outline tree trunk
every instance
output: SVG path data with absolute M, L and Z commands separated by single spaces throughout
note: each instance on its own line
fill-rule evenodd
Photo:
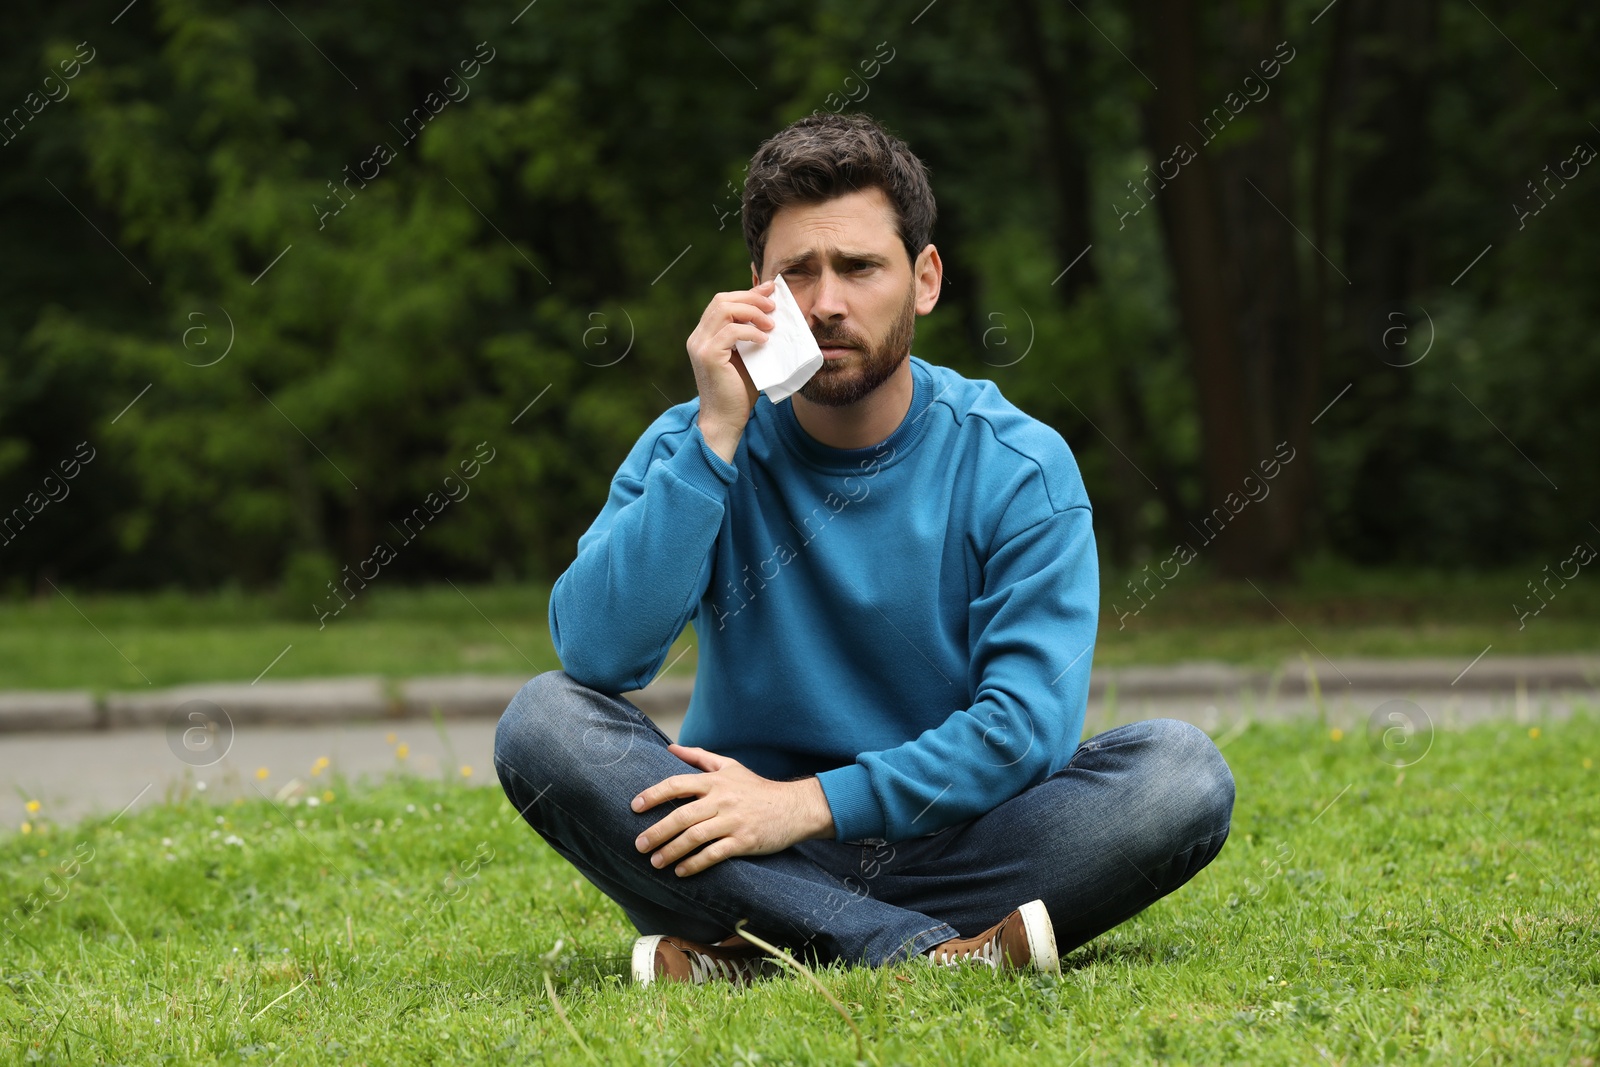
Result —
M 1190 0 L 1146 0 L 1140 20 L 1155 90 L 1143 109 L 1147 143 L 1155 161 L 1168 161 L 1186 147 L 1189 158 L 1168 181 L 1172 166 L 1153 165 L 1151 189 L 1159 209 L 1199 397 L 1204 497 L 1191 544 L 1228 576 L 1282 577 L 1303 540 L 1311 458 L 1308 430 L 1318 377 L 1318 349 L 1302 295 L 1299 264 L 1301 239 L 1288 219 L 1295 216 L 1288 135 L 1281 110 L 1281 82 L 1270 82 L 1268 95 L 1249 101 L 1241 84 L 1248 73 L 1263 81 L 1257 64 L 1274 59 L 1281 36 L 1281 8 L 1274 2 L 1264 13 L 1233 16 L 1221 37 L 1233 46 L 1217 55 L 1214 100 L 1202 92 L 1197 43 L 1203 33 Z M 1276 472 L 1265 495 L 1251 500 L 1263 478 L 1263 463 Z M 1282 67 L 1276 77 L 1291 76 L 1292 68 Z
M 1036 0 L 1012 0 L 1005 23 L 1008 46 L 1026 75 L 1044 127 L 1037 146 L 1039 171 L 1051 206 L 1046 225 L 1060 267 L 1072 267 L 1051 286 L 1063 306 L 1069 307 L 1099 284 L 1090 227 L 1089 136 L 1083 125 L 1084 103 L 1093 89 L 1087 76 L 1089 27 L 1075 13 L 1066 17 L 1054 35 Z M 1139 515 L 1149 496 L 1143 471 L 1165 465 L 1143 429 L 1147 422 L 1138 391 L 1124 388 L 1127 370 L 1124 364 L 1105 376 L 1106 387 L 1091 396 L 1074 389 L 1081 416 L 1091 419 L 1117 445 L 1106 454 L 1114 474 L 1108 498 L 1100 503 L 1103 552 L 1118 563 L 1127 563 L 1139 534 Z M 1170 509 L 1177 500 L 1175 479 L 1164 479 L 1160 490 Z
M 1338 112 L 1356 147 L 1348 164 L 1341 219 L 1327 227 L 1339 226 L 1353 284 L 1334 293 L 1341 320 L 1330 356 L 1331 384 L 1354 383 L 1350 394 L 1319 428 L 1351 426 L 1357 411 L 1367 443 L 1348 508 L 1340 517 L 1337 536 L 1344 549 L 1359 559 L 1385 559 L 1415 520 L 1406 478 L 1416 467 L 1416 434 L 1404 430 L 1414 397 L 1415 374 L 1408 365 L 1422 357 L 1432 336 L 1425 318 L 1417 321 L 1415 298 L 1433 281 L 1426 235 L 1435 230 L 1426 216 L 1423 200 L 1434 184 L 1428 117 L 1432 104 L 1436 0 L 1399 5 L 1357 0 L 1346 13 L 1354 40 L 1349 56 L 1342 56 L 1343 81 L 1352 91 L 1338 94 Z

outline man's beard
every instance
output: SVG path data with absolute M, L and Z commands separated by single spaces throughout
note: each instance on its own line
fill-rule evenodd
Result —
M 826 330 L 815 333 L 819 346 L 853 346 L 855 350 L 837 360 L 828 360 L 799 391 L 799 395 L 814 404 L 832 407 L 843 407 L 860 401 L 882 385 L 908 357 L 915 330 L 915 285 L 908 288 L 906 299 L 899 315 L 880 345 L 868 346 L 863 339 L 846 331 Z

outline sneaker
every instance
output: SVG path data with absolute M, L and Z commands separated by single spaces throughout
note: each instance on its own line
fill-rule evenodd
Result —
M 719 981 L 746 984 L 759 977 L 775 973 L 782 967 L 767 954 L 740 938 L 730 938 L 716 945 L 707 945 L 668 935 L 649 935 L 637 939 L 632 952 L 632 971 L 636 982 L 647 985 L 657 981 L 685 982 L 695 984 Z
M 1000 969 L 1034 969 L 1047 972 L 1059 972 L 1059 962 L 1053 928 L 1043 900 L 1034 900 L 1023 905 L 989 929 L 973 937 L 947 940 L 927 952 L 924 957 L 938 966 L 955 966 L 968 962 Z

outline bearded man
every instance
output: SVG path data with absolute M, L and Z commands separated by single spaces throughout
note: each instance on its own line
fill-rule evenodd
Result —
M 747 980 L 771 967 L 771 958 L 740 931 L 824 962 L 880 966 L 904 961 L 1057 970 L 1060 957 L 1183 885 L 1216 856 L 1229 833 L 1235 783 L 1217 748 L 1199 728 L 1170 719 L 1131 723 L 1081 741 L 1100 601 L 1092 512 L 1075 459 L 1060 434 L 1007 401 L 996 386 L 911 356 L 915 317 L 931 313 L 941 292 L 942 260 L 931 239 L 937 210 L 924 163 L 869 116 L 814 113 L 761 144 L 748 169 L 742 208 L 752 287 L 712 296 L 686 345 L 699 396 L 663 412 L 636 441 L 550 599 L 549 628 L 563 667 L 532 678 L 513 699 L 496 728 L 495 767 L 510 802 L 535 831 L 618 905 L 639 931 L 631 962 L 637 982 Z M 763 402 L 738 351 L 738 341 L 763 343 L 776 326 L 774 285 L 781 274 L 825 361 L 796 394 Z M 620 694 L 645 687 L 686 625 L 694 627 L 700 654 L 693 694 L 676 744 Z

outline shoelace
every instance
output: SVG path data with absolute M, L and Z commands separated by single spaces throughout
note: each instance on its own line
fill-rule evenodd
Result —
M 992 967 L 998 966 L 997 960 L 999 955 L 999 937 L 991 937 L 975 948 L 960 952 L 950 952 L 934 949 L 927 952 L 927 958 L 936 965 L 947 966 L 955 966 L 964 961 L 977 961 Z
M 732 981 L 743 979 L 750 980 L 759 976 L 762 961 L 758 959 L 730 959 L 691 951 L 687 953 L 691 975 L 695 984 L 702 984 L 713 978 L 721 978 Z

